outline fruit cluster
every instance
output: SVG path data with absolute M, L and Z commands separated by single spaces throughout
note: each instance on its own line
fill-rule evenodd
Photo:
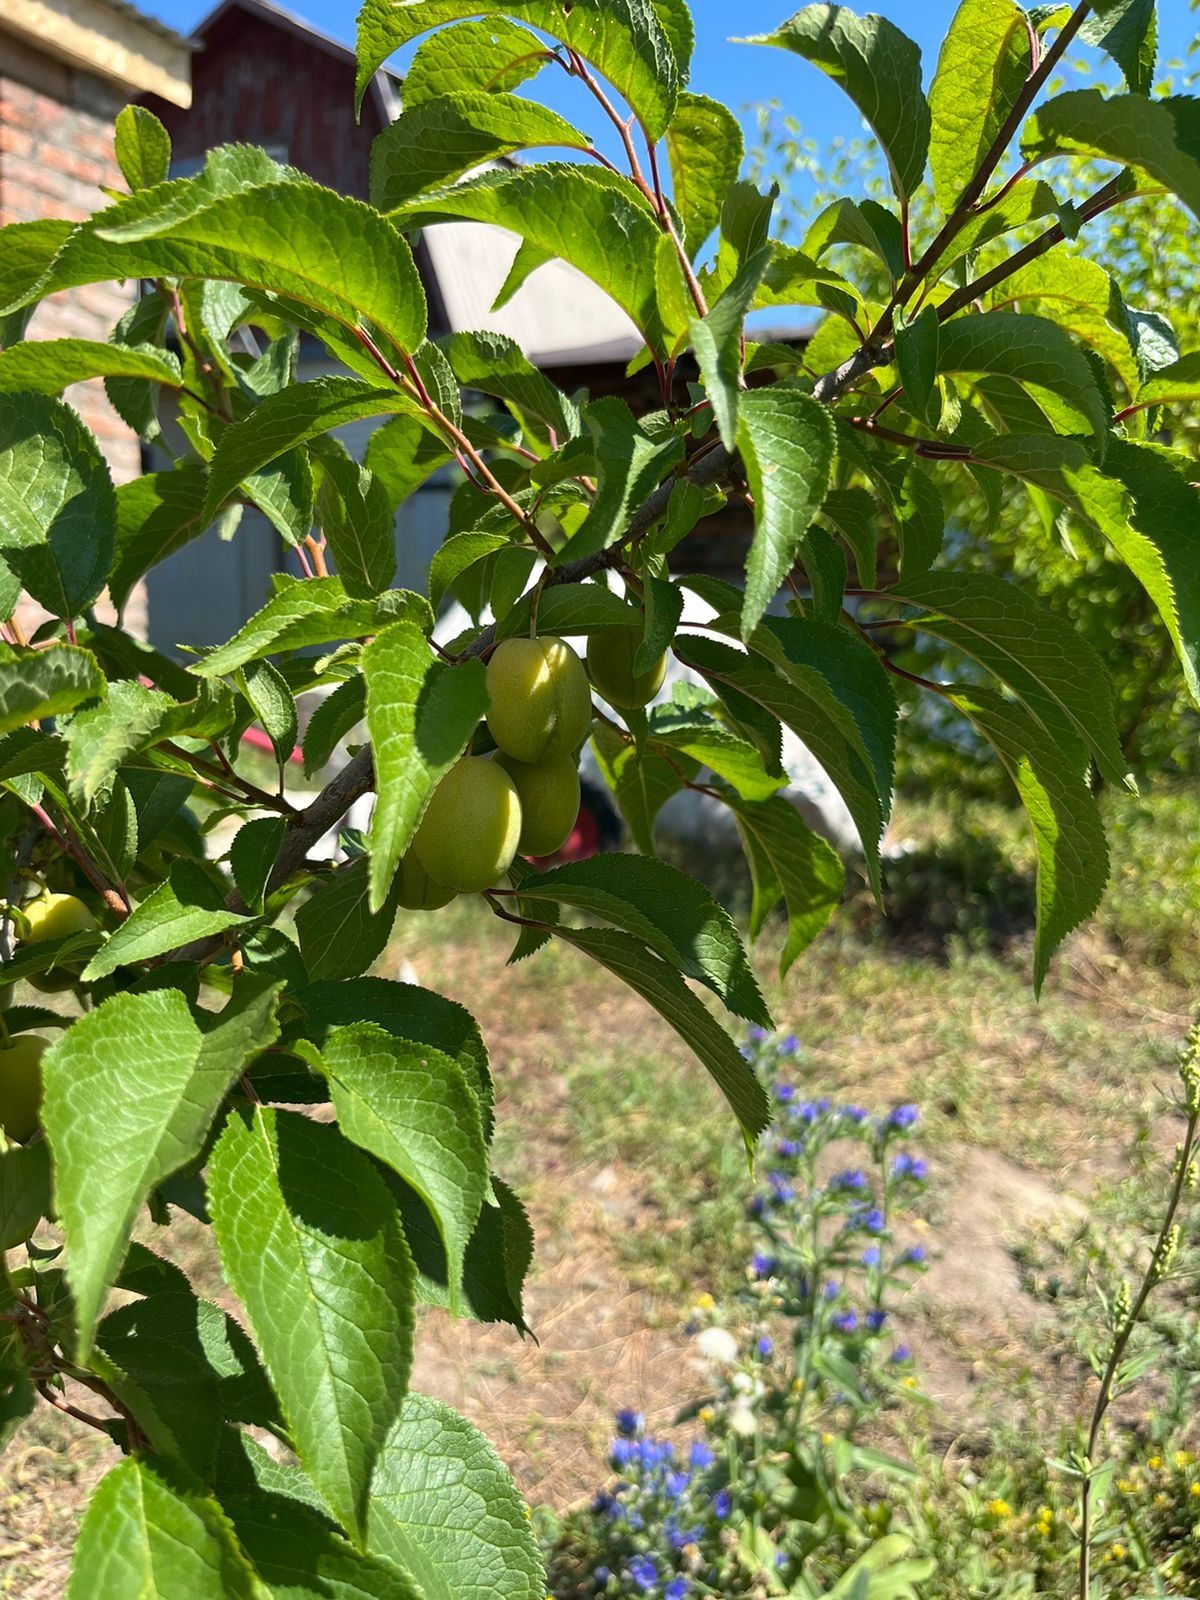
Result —
M 635 673 L 633 664 L 643 636 L 639 627 L 609 629 L 591 637 L 586 666 L 572 648 L 558 637 L 507 639 L 496 647 L 486 667 L 490 707 L 485 720 L 497 752 L 491 757 L 465 756 L 450 770 L 433 793 L 411 847 L 400 866 L 400 904 L 409 909 L 436 909 L 459 893 L 480 892 L 497 884 L 517 856 L 550 856 L 564 844 L 576 822 L 580 803 L 578 756 L 592 719 L 592 687 L 613 706 L 625 710 L 646 705 L 660 689 L 666 672 L 665 654 L 647 672 Z

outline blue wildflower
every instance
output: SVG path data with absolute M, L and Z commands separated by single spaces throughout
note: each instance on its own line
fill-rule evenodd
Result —
M 892 1363 L 900 1364 L 911 1360 L 911 1349 L 906 1345 L 902 1344 L 895 1347 L 889 1358 Z
M 684 1600 L 690 1591 L 690 1585 L 688 1579 L 682 1576 L 676 1576 L 666 1587 L 664 1591 L 665 1600 Z
M 834 1316 L 831 1320 L 831 1325 L 836 1332 L 847 1335 L 852 1334 L 857 1330 L 859 1323 L 857 1314 L 852 1308 Z
M 848 1105 L 841 1108 L 840 1115 L 847 1120 L 857 1125 L 861 1124 L 867 1120 L 868 1114 L 865 1108 L 855 1105 Z
M 732 1498 L 728 1489 L 722 1489 L 712 1498 L 712 1507 L 713 1513 L 718 1520 L 724 1521 L 728 1518 L 732 1510 Z
M 657 1563 L 653 1557 L 648 1555 L 638 1555 L 631 1558 L 628 1567 L 629 1576 L 636 1586 L 644 1592 L 648 1592 L 657 1584 L 659 1575 Z
M 698 1471 L 706 1469 L 715 1463 L 716 1457 L 715 1452 L 702 1440 L 695 1440 L 690 1447 L 689 1463 L 692 1469 Z
M 837 1282 L 830 1280 L 824 1286 L 823 1292 L 824 1298 L 828 1301 L 832 1301 L 836 1299 L 840 1292 L 840 1287 Z
M 691 1482 L 691 1474 L 687 1472 L 677 1471 L 668 1475 L 665 1486 L 668 1497 L 674 1500 L 680 1500 L 686 1492 Z
M 830 1191 L 835 1192 L 859 1192 L 865 1189 L 869 1182 L 866 1174 L 862 1169 L 852 1169 L 843 1171 L 835 1175 L 830 1183 Z
M 753 1195 L 747 1203 L 747 1212 L 753 1218 L 760 1218 L 763 1214 L 766 1208 L 766 1202 L 763 1196 L 759 1195 Z
M 921 1245 L 910 1247 L 904 1251 L 899 1259 L 902 1265 L 920 1265 L 926 1260 L 926 1251 Z
M 628 1466 L 638 1454 L 636 1447 L 630 1440 L 623 1438 L 617 1438 L 612 1443 L 610 1450 L 610 1461 L 613 1467 L 618 1470 Z
M 778 1155 L 784 1159 L 794 1159 L 801 1153 L 802 1145 L 797 1141 L 789 1139 L 780 1139 L 776 1147 Z
M 772 1339 L 768 1335 L 763 1335 L 757 1341 L 756 1348 L 758 1355 L 763 1359 L 769 1359 L 773 1353 L 774 1347 Z
M 885 1219 L 882 1210 L 877 1207 L 864 1207 L 857 1208 L 849 1220 L 847 1226 L 858 1228 L 873 1234 L 879 1234 L 883 1232 L 885 1227 Z
M 615 1417 L 615 1422 L 618 1435 L 627 1439 L 637 1437 L 642 1431 L 644 1424 L 644 1415 L 629 1408 L 617 1410 Z
M 752 1025 L 749 1029 L 749 1037 L 752 1042 L 756 1043 L 760 1043 L 767 1039 L 768 1035 L 767 1030 L 758 1025 Z
M 890 1130 L 896 1131 L 908 1129 L 915 1125 L 919 1118 L 919 1108 L 913 1104 L 904 1104 L 894 1108 L 888 1115 L 885 1122 L 885 1127 Z
M 924 1159 L 906 1153 L 902 1153 L 895 1156 L 892 1163 L 892 1172 L 895 1177 L 919 1182 L 924 1181 L 928 1173 L 928 1165 Z
M 596 1567 L 593 1577 L 598 1588 L 603 1589 L 607 1584 L 611 1575 L 609 1569 L 604 1566 Z
M 761 1280 L 770 1278 L 776 1272 L 777 1264 L 775 1258 L 757 1251 L 750 1262 L 751 1271 L 755 1279 Z
M 867 1313 L 866 1320 L 867 1325 L 871 1332 L 877 1333 L 882 1329 L 887 1317 L 886 1311 L 879 1309 L 873 1309 Z
M 794 1086 L 787 1084 L 777 1084 L 774 1089 L 774 1094 L 777 1101 L 784 1104 L 791 1102 L 794 1098 L 796 1092 Z
M 780 1041 L 778 1047 L 781 1054 L 795 1055 L 800 1049 L 798 1037 L 793 1033 L 789 1033 Z
M 880 1248 L 876 1245 L 870 1245 L 862 1253 L 861 1258 L 862 1264 L 870 1268 L 876 1267 L 880 1264 L 881 1256 Z

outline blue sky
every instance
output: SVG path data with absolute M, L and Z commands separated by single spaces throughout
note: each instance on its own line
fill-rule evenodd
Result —
M 862 131 L 856 113 L 841 91 L 820 72 L 784 51 L 729 43 L 729 35 L 769 32 L 798 7 L 781 0 L 691 0 L 697 36 L 691 88 L 720 99 L 740 113 L 749 103 L 776 100 L 803 124 L 803 132 L 823 145 L 835 137 L 852 138 Z M 856 10 L 878 9 L 913 37 L 922 48 L 926 76 L 932 75 L 942 37 L 957 6 L 957 0 L 865 0 Z M 546 71 L 526 90 L 569 116 L 595 136 L 602 149 L 609 150 L 609 142 L 580 86 Z M 291 0 L 290 8 L 327 33 L 347 43 L 353 44 L 356 8 L 351 0 Z M 1197 17 L 1186 0 L 1160 0 L 1160 64 L 1180 56 L 1196 31 Z M 210 0 L 142 0 L 143 7 L 186 34 L 211 8 Z

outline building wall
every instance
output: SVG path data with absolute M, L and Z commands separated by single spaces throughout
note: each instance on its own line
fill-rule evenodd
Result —
M 192 60 L 193 105 L 187 111 L 148 95 L 141 101 L 169 128 L 177 161 L 194 161 L 214 145 L 238 141 L 259 145 L 332 189 L 363 199 L 369 195 L 369 145 L 380 124 L 371 96 L 364 102 L 362 125 L 354 120 L 354 64 L 313 41 L 234 8 L 212 25 Z

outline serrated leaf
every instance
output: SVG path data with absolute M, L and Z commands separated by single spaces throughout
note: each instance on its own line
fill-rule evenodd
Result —
M 982 688 L 958 688 L 953 695 L 954 703 L 975 725 L 999 755 L 1017 789 L 1033 829 L 1038 859 L 1037 884 L 1038 923 L 1034 954 L 1034 987 L 1039 992 L 1052 955 L 1067 933 L 1091 915 L 1099 903 L 1108 875 L 1108 857 L 1102 822 L 1088 780 L 1088 762 L 1085 747 L 1072 737 L 1044 729 L 1041 723 L 998 695 Z
M 16 1248 L 27 1240 L 43 1217 L 49 1213 L 51 1200 L 49 1150 L 44 1141 L 26 1146 L 14 1145 L 0 1153 L 0 1252 Z
M 443 185 L 479 167 L 520 150 L 551 146 L 586 151 L 591 141 L 556 112 L 516 95 L 455 87 L 453 92 L 409 106 L 374 139 L 371 149 L 371 202 L 383 212 L 399 208 L 425 191 Z
M 373 600 L 349 598 L 340 577 L 281 580 L 273 597 L 230 641 L 198 661 L 192 670 L 199 676 L 210 679 L 231 673 L 266 655 L 375 634 L 398 619 L 411 619 L 410 625 L 420 630 L 432 627 L 432 614 L 425 599 L 405 590 L 391 590 Z
M 102 591 L 113 557 L 116 534 L 116 502 L 110 472 L 95 440 L 71 407 L 47 394 L 0 395 L 0 610 L 6 619 L 11 614 L 22 588 L 54 615 L 67 619 L 77 617 Z
M 551 57 L 548 48 L 533 32 L 500 16 L 488 16 L 486 20 L 461 22 L 438 30 L 419 45 L 403 78 L 403 99 L 406 110 L 445 94 L 467 90 L 510 92 L 536 75 Z
M 808 578 L 812 596 L 811 603 L 812 615 L 817 621 L 836 622 L 842 611 L 846 585 L 848 580 L 848 564 L 845 551 L 832 534 L 818 524 L 813 524 L 807 532 L 801 550 L 801 560 Z
M 1200 217 L 1200 164 L 1182 122 L 1187 101 L 1151 100 L 1140 95 L 1106 95 L 1096 88 L 1060 93 L 1044 103 L 1026 125 L 1021 151 L 1026 160 L 1040 161 L 1058 153 L 1075 154 L 1113 162 L 1141 171 L 1179 197 L 1194 214 Z
M 114 679 L 100 705 L 77 713 L 69 724 L 67 772 L 72 795 L 87 807 L 99 795 L 120 765 L 134 755 L 163 740 L 186 734 L 198 737 L 214 737 L 225 732 L 233 720 L 233 701 L 223 687 L 214 692 L 206 683 L 194 700 L 182 702 L 130 679 Z
M 1192 351 L 1158 370 L 1137 391 L 1138 406 L 1194 402 L 1200 398 L 1200 351 Z
M 633 671 L 637 674 L 649 672 L 670 647 L 683 611 L 683 595 L 681 589 L 664 579 L 647 576 L 644 581 L 644 632 L 634 656 Z
M 876 580 L 876 550 L 878 535 L 879 507 L 869 492 L 863 489 L 832 490 L 824 499 L 818 514 L 841 534 L 853 556 L 860 587 L 874 587 Z
M 354 977 L 364 972 L 386 947 L 396 915 L 399 885 L 391 885 L 382 907 L 373 912 L 369 906 L 369 860 L 363 856 L 338 869 L 328 881 L 316 884 L 314 892 L 296 912 L 296 929 L 305 965 L 313 981 Z
M 531 414 L 553 430 L 560 445 L 579 432 L 581 424 L 578 408 L 562 391 L 530 363 L 514 340 L 490 331 L 466 331 L 452 334 L 445 342 L 445 353 L 456 378 L 462 385 L 500 398 L 512 404 L 523 414 Z
M 453 459 L 450 447 L 415 416 L 398 415 L 375 430 L 368 441 L 364 463 L 382 482 L 394 509 L 433 474 Z
M 284 676 L 268 660 L 257 660 L 246 665 L 239 674 L 240 686 L 258 722 L 269 737 L 276 760 L 281 765 L 289 759 L 295 748 L 298 734 L 298 714 L 295 699 Z
M 372 1484 L 368 1517 L 368 1544 L 412 1574 L 425 1600 L 543 1600 L 546 1585 L 542 1564 L 523 1503 L 507 1471 L 483 1435 L 443 1403 L 413 1393 L 389 1435 Z
M 800 391 L 776 386 L 748 391 L 740 400 L 737 440 L 755 503 L 755 532 L 746 567 L 746 590 L 742 616 L 742 636 L 749 639 L 796 561 L 805 534 L 826 493 L 835 452 L 835 430 L 828 410 Z
M 1009 581 L 986 574 L 939 572 L 905 582 L 898 593 L 924 611 L 920 626 L 975 659 L 1009 687 L 1052 735 L 1061 731 L 1072 736 L 1088 749 L 1109 782 L 1124 784 L 1128 768 L 1118 742 L 1111 682 L 1101 658 L 1080 634 Z
M 251 1056 L 270 1046 L 278 1032 L 274 1017 L 279 987 L 246 973 L 222 1014 L 205 1016 L 203 1030 L 177 990 L 114 996 L 79 1018 L 45 1056 L 42 1120 L 54 1159 L 56 1207 L 68 1244 L 68 1274 L 75 1299 L 79 1352 L 86 1356 L 106 1289 L 119 1270 L 138 1209 L 154 1187 L 197 1155 L 223 1097 Z
M 261 1106 L 232 1113 L 209 1159 L 208 1200 L 226 1277 L 244 1304 L 257 1344 L 288 1423 L 298 1457 L 340 1523 L 361 1543 L 371 1477 L 404 1398 L 411 1363 L 413 1268 L 390 1195 L 368 1159 L 334 1127 Z
M 397 1038 L 375 1023 L 365 1022 L 332 1031 L 323 1043 L 318 1062 L 328 1078 L 340 1129 L 348 1138 L 393 1170 L 419 1197 L 435 1220 L 449 1265 L 448 1302 L 452 1313 L 461 1309 L 463 1260 L 489 1187 L 487 1153 L 479 1100 L 458 1063 L 432 1047 Z
M 505 14 L 558 37 L 598 69 L 630 104 L 652 140 L 661 138 L 669 122 L 679 84 L 680 66 L 677 53 L 681 37 L 673 7 L 664 16 L 659 6 L 643 0 L 577 0 L 571 5 L 557 0 L 514 0 L 502 8 Z M 367 0 L 359 15 L 357 41 L 359 101 L 375 72 L 397 49 L 432 28 L 478 14 L 478 4 L 468 0 L 405 0 L 397 5 L 385 0 Z M 675 26 L 663 26 L 673 17 Z
M 581 526 L 556 555 L 555 565 L 598 553 L 624 536 L 629 516 L 659 484 L 671 468 L 683 460 L 683 440 L 673 433 L 662 436 L 651 435 L 635 418 L 626 401 L 609 395 L 586 406 L 585 420 L 595 443 L 598 481 L 595 499 Z
M 534 1235 L 525 1208 L 510 1188 L 494 1174 L 491 1178 L 492 1196 L 484 1202 L 466 1251 L 462 1275 L 462 1297 L 465 1311 L 474 1321 L 507 1323 L 521 1333 L 529 1332 L 522 1305 L 523 1285 L 533 1257 Z M 417 1298 L 420 1303 L 449 1308 L 450 1273 L 442 1240 L 428 1209 L 414 1191 L 395 1178 L 392 1185 L 399 1203 L 406 1237 L 417 1268 Z
M 804 823 L 787 799 L 773 797 L 753 805 L 729 799 L 750 867 L 753 889 L 749 935 L 757 939 L 771 910 L 783 899 L 787 911 L 788 937 L 780 957 L 780 978 L 784 977 L 797 957 L 825 927 L 842 898 L 846 872 L 835 850 Z
M 585 582 L 576 584 L 564 584 L 544 587 L 538 602 L 537 623 L 538 633 L 556 635 L 589 634 L 613 627 L 629 628 L 632 615 L 629 604 L 599 584 Z M 524 596 L 511 609 L 497 628 L 497 639 L 525 634 L 529 628 L 531 605 L 530 596 Z
M 938 422 L 934 407 L 937 374 L 939 370 L 939 327 L 936 308 L 928 304 L 912 321 L 897 325 L 894 343 L 894 360 L 906 400 L 916 416 L 933 426 Z
M 147 474 L 117 487 L 116 557 L 108 582 L 110 594 L 117 607 L 122 609 L 138 580 L 152 567 L 205 531 L 204 509 L 207 487 L 207 472 L 198 465 L 181 464 L 173 470 Z
M 304 765 L 305 775 L 309 776 L 327 764 L 340 741 L 361 721 L 365 713 L 365 686 L 360 674 L 342 683 L 320 702 L 310 716 L 303 740 Z
M 150 188 L 167 180 L 171 161 L 171 140 L 166 128 L 149 110 L 137 105 L 127 105 L 115 119 L 115 154 L 122 173 L 131 191 Z
M 426 316 L 423 290 L 406 241 L 387 220 L 360 202 L 305 181 L 260 182 L 256 185 L 214 198 L 194 209 L 175 183 L 147 190 L 101 211 L 74 231 L 44 278 L 27 294 L 38 297 L 66 288 L 118 278 L 190 277 L 223 280 L 283 296 L 330 318 L 351 332 L 363 325 L 374 327 L 392 354 L 413 351 L 425 336 Z
M 1103 49 L 1121 69 L 1129 90 L 1134 94 L 1148 95 L 1152 87 L 1157 56 L 1157 18 L 1155 0 L 1103 0 L 1084 21 L 1079 33 L 1080 41 Z
M 658 813 L 666 802 L 681 789 L 694 770 L 687 761 L 668 757 L 649 748 L 639 749 L 633 742 L 625 742 L 616 732 L 599 723 L 594 730 L 593 745 L 602 774 L 612 790 L 619 812 L 639 850 L 648 858 L 655 855 L 654 826 Z
M 732 452 L 736 442 L 745 319 L 774 252 L 774 245 L 768 244 L 747 260 L 705 316 L 692 319 L 690 326 L 691 342 L 722 442 Z
M 684 332 L 691 304 L 676 260 L 669 279 L 670 295 L 663 304 L 657 270 L 662 247 L 671 248 L 636 191 L 603 170 L 560 163 L 546 163 L 509 172 L 490 172 L 410 203 L 395 214 L 404 227 L 463 218 L 510 229 L 546 257 L 561 257 L 593 281 L 628 314 L 648 344 L 665 355 Z M 585 9 L 575 5 L 572 15 Z
M 220 1506 L 210 1495 L 176 1480 L 170 1468 L 145 1456 L 133 1456 L 113 1468 L 96 1489 L 83 1519 L 73 1557 L 67 1600 L 110 1600 L 135 1595 L 144 1600 L 267 1600 L 265 1589 L 253 1573 Z
M 577 929 L 556 928 L 556 936 L 591 956 L 648 1001 L 706 1066 L 736 1114 L 748 1144 L 768 1125 L 770 1113 L 765 1093 L 730 1038 L 672 967 L 658 957 L 640 940 L 617 930 Z
M 674 184 L 674 198 L 689 256 L 694 259 L 720 222 L 723 202 L 741 167 L 744 143 L 740 124 L 729 108 L 706 96 L 681 92 L 665 138 Z
M 24 341 L 0 352 L 0 393 L 26 392 L 54 396 L 70 385 L 98 377 L 127 377 L 145 379 L 176 389 L 181 388 L 182 380 L 178 359 L 173 353 L 150 345 L 131 345 L 109 344 L 73 338 Z
M 268 881 L 286 831 L 286 823 L 284 817 L 262 817 L 243 824 L 234 837 L 229 850 L 230 865 L 235 884 L 244 901 L 253 911 L 261 912 Z
M 100 948 L 83 973 L 86 983 L 114 972 L 119 966 L 150 960 L 195 941 L 254 920 L 227 909 L 218 887 L 197 863 L 181 858 L 173 863 L 168 879 L 158 884 Z
M 95 659 L 88 651 L 68 645 L 54 644 L 44 649 L 16 648 L 0 644 L 0 736 L 32 722 L 61 715 L 104 693 L 105 679 Z
M 640 939 L 684 974 L 708 986 L 732 1013 L 768 1028 L 772 1023 L 731 918 L 702 885 L 670 865 L 646 855 L 607 854 L 522 878 L 520 896 L 532 904 L 545 900 L 590 914 Z
M 1035 398 L 1056 397 L 1065 407 L 1072 432 L 1092 432 L 1101 438 L 1108 429 L 1109 413 L 1088 362 L 1063 328 L 1045 318 L 1003 311 L 991 311 L 952 319 L 941 327 L 938 351 L 939 370 L 944 373 L 1003 375 L 1023 385 Z
M 766 770 L 761 752 L 747 740 L 740 738 L 715 721 L 690 713 L 672 714 L 671 707 L 655 708 L 650 720 L 650 749 L 660 743 L 680 751 L 727 782 L 742 798 L 753 801 L 767 798 L 784 785 L 787 779 L 769 774 Z
M 435 610 L 439 609 L 447 591 L 453 589 L 458 579 L 478 563 L 500 550 L 511 547 L 507 535 L 467 532 L 450 536 L 434 555 L 429 568 L 429 600 Z
M 1139 380 L 1139 370 L 1128 328 L 1118 325 L 1126 320 L 1113 314 L 1116 308 L 1113 279 L 1097 262 L 1059 248 L 1031 261 L 1008 276 L 992 297 L 993 308 L 1019 303 L 1022 309 L 1035 305 L 1049 306 L 1053 319 L 1099 353 L 1133 392 Z
M 363 650 L 362 670 L 366 686 L 366 721 L 373 752 L 377 799 L 369 830 L 370 908 L 377 911 L 385 902 L 402 853 L 407 849 L 434 788 L 461 755 L 471 734 L 489 706 L 483 665 L 477 659 L 450 667 L 436 660 L 423 633 L 409 622 L 398 622 L 382 630 Z
M 887 160 L 897 193 L 903 200 L 922 183 L 930 137 L 930 112 L 922 90 L 921 55 L 919 47 L 890 21 L 875 15 L 860 17 L 841 4 L 821 3 L 807 6 L 773 33 L 745 41 L 778 46 L 792 51 L 819 67 L 844 88 L 878 139 Z
M 1031 66 L 1029 28 L 1024 11 L 1012 0 L 962 0 L 943 42 L 929 96 L 931 127 L 929 158 L 935 198 L 943 213 L 949 215 L 989 150 L 1023 87 Z

